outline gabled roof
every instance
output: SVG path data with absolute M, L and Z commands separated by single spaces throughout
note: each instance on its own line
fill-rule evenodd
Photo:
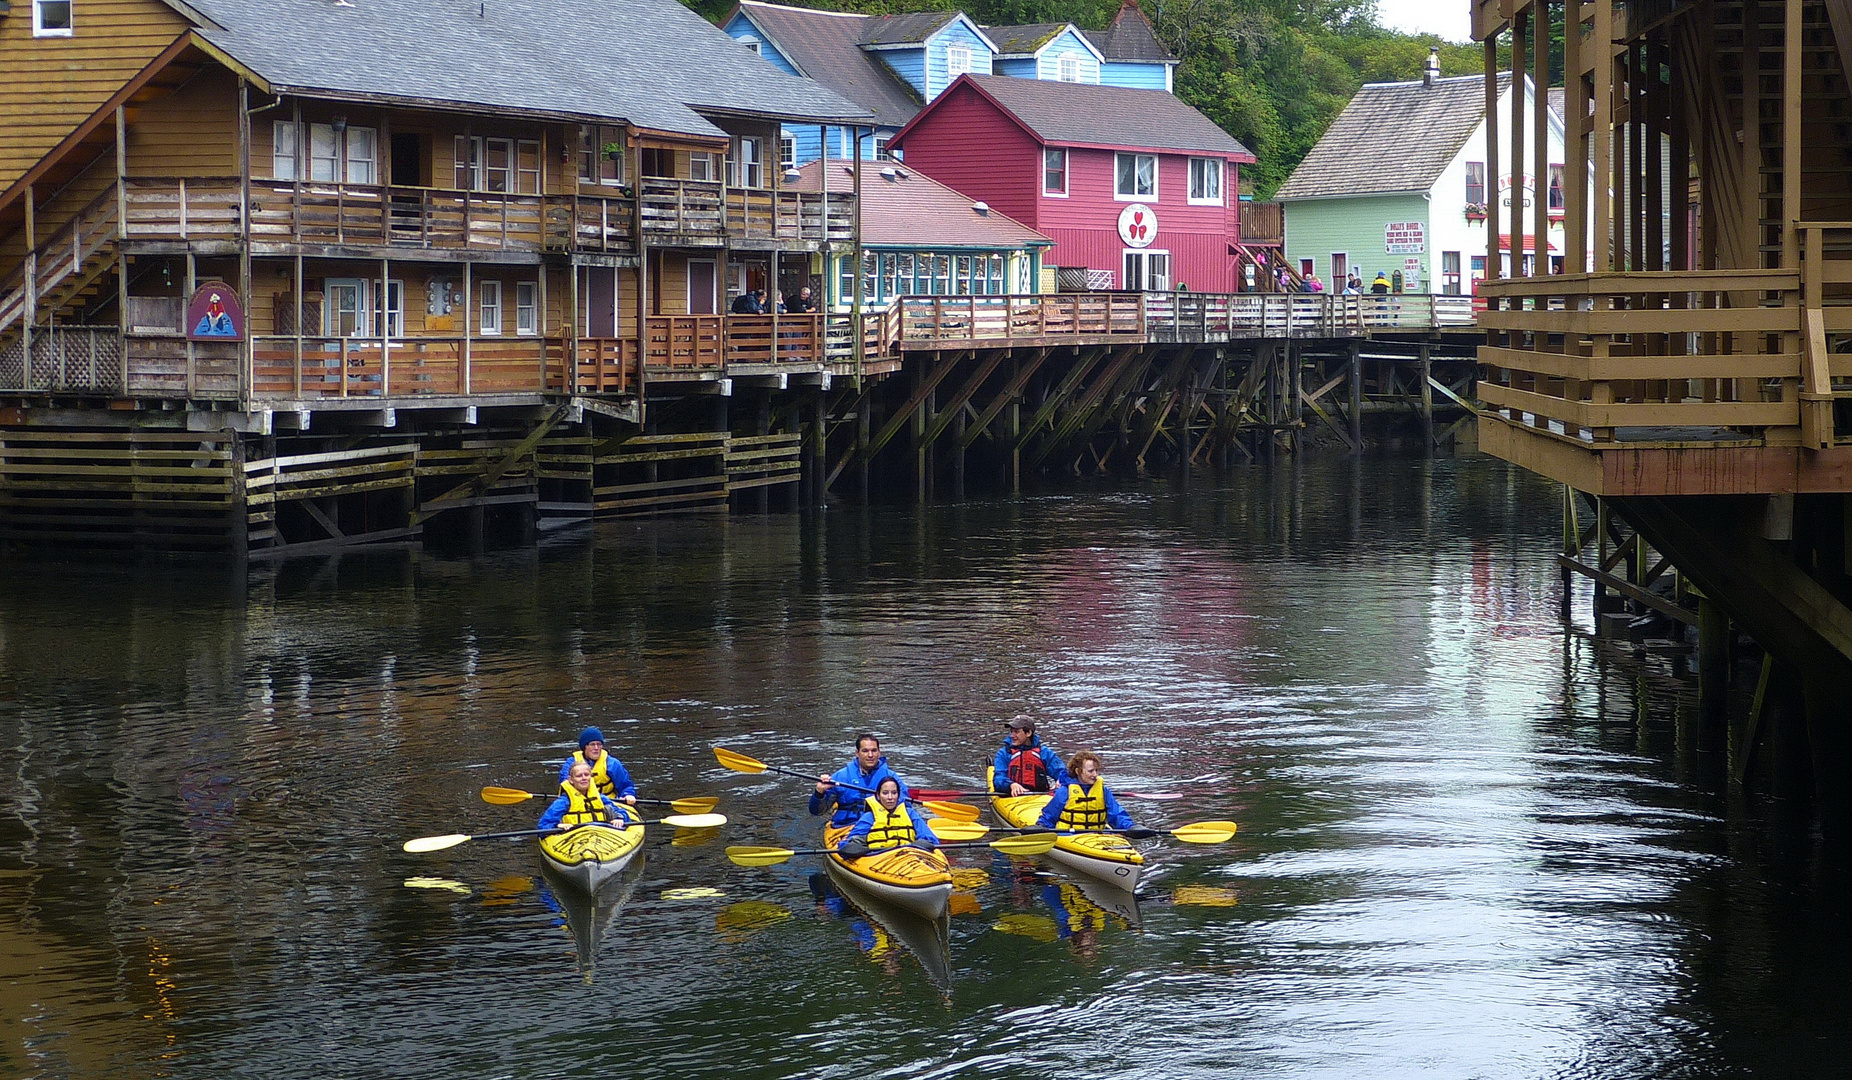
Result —
M 840 95 L 870 111 L 878 125 L 901 127 L 920 111 L 922 103 L 916 92 L 876 56 L 859 47 L 868 15 L 822 11 L 744 0 L 738 9 L 778 51 L 802 73 Z
M 1010 26 L 989 26 L 984 28 L 985 32 L 997 46 L 999 57 L 1027 57 L 1036 56 L 1064 32 L 1071 29 L 1081 44 L 1102 59 L 1096 46 L 1073 23 L 1042 23 Z
M 1421 81 L 1364 85 L 1275 195 L 1276 200 L 1428 191 L 1485 117 L 1485 86 L 1483 74 L 1438 79 L 1430 86 Z M 1497 84 L 1501 95 L 1510 87 L 1510 74 L 1502 73 Z
M 737 115 L 799 120 L 866 120 L 867 110 L 815 82 L 783 73 L 674 0 L 229 0 L 188 0 L 219 28 L 201 28 L 198 35 L 280 93 L 572 118 L 625 120 L 639 128 L 715 138 L 725 133 L 702 116 Z
M 1251 152 L 1200 112 L 1165 91 L 969 74 L 963 75 L 894 138 L 893 145 L 900 146 L 916 124 L 965 82 L 1045 144 L 1218 154 L 1251 164 L 1255 159 Z
M 1177 61 L 1157 38 L 1150 23 L 1135 0 L 1125 0 L 1109 26 L 1105 31 L 1088 31 L 1084 32 L 1106 60 L 1173 64 Z
M 1053 240 L 994 209 L 977 213 L 973 199 L 899 163 L 864 162 L 860 202 L 862 243 L 869 245 L 923 248 L 962 247 L 1001 249 L 1053 245 Z M 842 159 L 829 160 L 831 191 L 849 191 L 853 183 L 854 165 Z M 814 160 L 800 169 L 801 179 L 786 189 L 820 191 L 821 160 Z
M 921 44 L 947 25 L 960 17 L 960 12 L 953 10 L 909 13 L 870 17 L 862 24 L 862 35 L 857 44 L 874 47 Z

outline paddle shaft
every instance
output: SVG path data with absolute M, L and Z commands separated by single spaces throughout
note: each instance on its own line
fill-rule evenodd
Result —
M 976 792 L 934 789 L 920 789 L 912 792 L 916 799 L 933 800 L 947 800 L 963 798 L 1009 797 L 1005 792 Z M 1143 793 L 1114 791 L 1117 797 L 1162 801 L 1170 801 L 1184 797 L 1179 793 Z M 1045 794 L 1039 791 L 1031 794 Z
M 818 778 L 814 775 L 793 769 L 761 763 L 766 771 L 776 772 L 809 780 L 815 784 Z M 866 795 L 874 795 L 877 791 L 861 786 L 832 780 L 828 781 L 834 786 L 862 793 Z M 917 805 L 925 801 L 920 796 L 910 794 L 908 801 Z

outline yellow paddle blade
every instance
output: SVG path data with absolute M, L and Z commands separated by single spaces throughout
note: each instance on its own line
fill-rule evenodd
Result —
M 699 829 L 714 828 L 727 823 L 727 816 L 717 813 L 705 813 L 705 814 L 671 815 L 660 819 L 660 823 L 680 828 Z
M 726 850 L 727 858 L 738 866 L 759 867 L 777 865 L 788 860 L 796 855 L 795 850 L 772 847 L 754 846 L 729 846 Z
M 694 846 L 702 846 L 711 842 L 718 836 L 719 830 L 715 828 L 701 828 L 689 829 L 685 828 L 677 831 L 671 841 L 671 846 L 689 847 Z
M 1237 905 L 1237 896 L 1234 889 L 1199 885 L 1178 886 L 1173 892 L 1172 899 L 1174 904 L 1217 907 L 1232 907 Z
M 1237 830 L 1237 823 L 1230 821 L 1206 821 L 1187 824 L 1170 831 L 1172 835 L 1185 842 L 1197 844 L 1212 844 L 1224 842 L 1232 838 Z
M 951 870 L 955 888 L 963 890 L 973 890 L 987 885 L 990 879 L 988 873 L 984 869 L 973 867 L 959 867 Z
M 480 795 L 484 802 L 496 805 L 514 805 L 531 799 L 545 797 L 535 793 L 531 793 L 523 790 L 490 786 L 482 788 Z
M 926 801 L 919 804 L 930 814 L 956 821 L 975 822 L 981 814 L 980 808 L 960 803 L 945 801 Z
M 990 831 L 989 827 L 976 822 L 966 822 L 940 818 L 929 819 L 928 824 L 936 838 L 946 841 L 966 841 L 980 839 Z
M 457 846 L 472 839 L 468 834 L 450 834 L 446 835 L 415 838 L 404 843 L 401 848 L 408 853 L 421 853 L 442 850 Z
M 728 905 L 717 912 L 715 926 L 717 932 L 728 944 L 739 944 L 754 934 L 791 917 L 791 912 L 781 906 L 769 902 L 748 900 Z
M 1009 837 L 990 842 L 987 846 L 1010 855 L 1032 855 L 1046 853 L 1054 848 L 1057 838 L 1057 833 L 1046 833 Z
M 954 916 L 981 914 L 982 910 L 982 905 L 973 893 L 961 891 L 954 891 L 948 899 L 948 913 Z
M 716 898 L 726 895 L 722 890 L 711 887 L 685 887 L 666 889 L 660 893 L 660 899 L 667 901 L 677 901 Z
M 766 764 L 754 758 L 717 746 L 712 748 L 719 764 L 733 771 L 755 774 L 762 773 L 767 770 Z
M 692 797 L 673 800 L 670 805 L 672 810 L 678 814 L 702 814 L 709 813 L 715 810 L 719 801 L 719 797 Z

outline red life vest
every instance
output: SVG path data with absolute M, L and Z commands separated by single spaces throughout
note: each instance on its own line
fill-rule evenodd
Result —
M 1007 748 L 1010 755 L 1007 774 L 1009 780 L 1031 790 L 1041 792 L 1050 790 L 1049 776 L 1042 755 L 1040 746 L 1032 743 L 1029 747 L 1019 748 L 1012 745 Z

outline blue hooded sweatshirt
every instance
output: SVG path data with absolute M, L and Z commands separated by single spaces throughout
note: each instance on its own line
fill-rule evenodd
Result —
M 1049 779 L 1051 791 L 1066 787 L 1072 781 L 1064 765 L 1055 754 L 1041 742 L 1038 735 L 1032 735 L 1028 748 L 1040 756 Z M 993 762 L 993 790 L 998 794 L 1009 795 L 1011 780 L 1008 774 L 1011 755 L 1014 747 L 1008 735 Z
M 900 792 L 903 802 L 911 798 L 908 786 L 887 766 L 887 759 L 883 755 L 872 772 L 864 773 L 855 759 L 831 775 L 831 779 L 838 787 L 830 789 L 823 794 L 812 793 L 809 802 L 809 813 L 814 816 L 823 814 L 833 808 L 830 824 L 836 826 L 852 824 L 860 817 L 865 808 L 865 800 L 875 793 L 882 780 L 892 776 L 900 786 Z

